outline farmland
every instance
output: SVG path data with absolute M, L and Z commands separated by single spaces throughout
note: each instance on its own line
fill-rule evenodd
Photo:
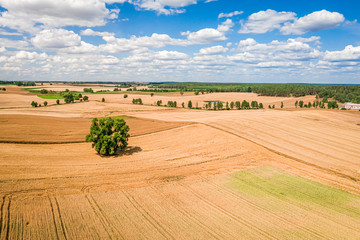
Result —
M 145 92 L 127 92 L 128 98 L 123 97 L 124 93 L 112 94 L 89 94 L 89 101 L 57 105 L 54 99 L 49 99 L 49 106 L 34 108 L 29 105 L 31 101 L 44 101 L 35 94 L 16 86 L 4 86 L 8 89 L 0 95 L 0 199 L 1 213 L 0 239 L 7 239 L 246 239 L 358 239 L 360 222 L 360 112 L 322 109 L 301 109 L 293 107 L 296 100 L 307 102 L 315 100 L 315 95 L 297 97 L 274 97 L 242 92 L 201 94 L 170 92 L 152 96 Z M 129 147 L 114 157 L 100 157 L 85 140 L 92 118 L 109 116 L 124 118 L 130 127 Z M 268 105 L 276 105 L 275 109 L 212 111 L 154 106 L 156 100 L 198 103 L 201 107 L 206 101 L 219 100 L 224 101 L 255 100 Z M 59 90 L 81 91 L 83 86 L 55 84 L 42 86 L 48 89 Z M 101 90 L 112 89 L 110 86 L 90 85 L 94 89 Z M 131 100 L 141 97 L 145 105 L 132 104 Z M 285 107 L 280 109 L 281 101 Z

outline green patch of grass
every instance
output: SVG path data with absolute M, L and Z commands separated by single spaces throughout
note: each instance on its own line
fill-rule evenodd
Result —
M 360 219 L 360 197 L 341 190 L 330 187 L 316 182 L 292 175 L 278 169 L 267 166 L 239 172 L 232 174 L 230 178 L 230 187 L 242 194 L 249 195 L 261 200 L 270 197 L 278 199 L 280 206 L 282 202 L 292 204 L 308 210 L 315 209 L 322 209 L 336 211 L 336 212 Z
M 59 95 L 36 95 L 39 97 L 45 99 L 63 99 L 65 98 Z

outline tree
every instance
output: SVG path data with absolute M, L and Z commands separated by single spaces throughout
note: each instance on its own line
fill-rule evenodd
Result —
M 95 118 L 92 120 L 92 124 L 90 129 L 90 133 L 86 137 L 86 142 L 92 142 L 92 146 L 99 154 L 104 155 L 114 155 L 118 149 L 122 150 L 126 148 L 128 144 L 129 133 L 129 128 L 126 124 L 125 119 L 113 118 L 103 118 L 99 119 Z
M 180 94 L 183 95 L 184 94 L 183 91 L 180 91 Z
M 268 105 L 268 108 L 271 109 L 271 105 Z
M 298 99 L 295 103 L 295 107 L 297 108 L 298 104 Z
M 83 99 L 84 101 L 88 101 L 88 96 L 84 96 Z
M 275 105 L 273 105 L 272 107 L 274 110 L 275 106 Z
M 312 105 L 310 101 L 308 104 L 308 108 L 311 108 Z
M 58 105 L 60 104 L 60 100 L 58 98 L 56 101 L 57 106 Z
M 32 107 L 38 107 L 38 103 L 34 101 L 32 101 L 31 104 Z
M 251 108 L 256 109 L 258 108 L 258 102 L 256 101 L 252 101 L 251 104 Z
M 67 92 L 63 95 L 64 97 L 64 99 L 65 103 L 69 103 L 74 102 L 74 95 L 70 92 L 69 91 Z
M 236 101 L 235 104 L 236 107 L 239 111 L 241 109 L 241 105 L 240 101 Z
M 188 101 L 188 108 L 190 108 L 191 110 L 192 106 L 192 102 L 190 101 Z
M 303 108 L 304 104 L 305 103 L 301 100 L 300 102 L 299 100 L 299 107 L 302 108 Z
M 2 88 L 3 91 L 6 91 L 6 88 Z
M 232 101 L 230 104 L 230 108 L 233 109 L 235 105 L 236 104 Z
M 100 101 L 105 102 L 105 98 L 101 98 L 103 99 Z
M 162 102 L 162 100 L 158 100 L 157 102 L 157 106 L 161 106 Z
M 129 96 L 126 94 L 125 93 L 123 97 L 126 98 Z
M 48 92 L 48 90 L 44 89 L 43 89 L 39 92 L 42 94 L 47 94 Z
M 154 95 L 154 93 L 153 93 L 150 94 L 152 98 Z
M 226 110 L 230 110 L 229 104 L 230 103 L 226 102 Z
M 199 91 L 195 91 L 194 93 L 195 95 L 199 95 Z
M 283 102 L 281 102 L 281 108 L 285 107 L 284 106 Z
M 259 108 L 261 109 L 265 108 L 263 106 L 263 103 L 259 103 Z
M 181 102 L 183 103 L 181 104 L 183 109 L 185 106 L 184 102 Z
M 45 102 L 43 103 L 45 107 L 49 104 L 48 103 L 47 101 L 43 101 Z

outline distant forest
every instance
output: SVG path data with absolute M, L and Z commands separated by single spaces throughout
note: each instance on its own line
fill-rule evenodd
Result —
M 253 92 L 263 96 L 294 97 L 299 97 L 307 95 L 316 95 L 320 98 L 328 99 L 329 98 L 336 100 L 343 103 L 348 102 L 360 103 L 360 85 L 329 85 L 297 84 L 250 84 L 242 83 L 238 84 L 234 83 L 195 83 L 161 83 L 160 84 L 152 83 L 152 87 L 160 89 L 174 89 L 181 91 L 216 92 Z

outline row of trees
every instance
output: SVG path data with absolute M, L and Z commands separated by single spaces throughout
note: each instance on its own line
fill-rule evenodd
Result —
M 306 108 L 312 108 L 310 107 L 317 108 L 325 108 L 325 101 L 321 101 L 317 100 L 313 101 L 313 103 L 309 102 L 307 104 L 303 102 L 305 101 L 300 100 L 295 102 L 295 107 Z M 336 101 L 328 101 L 326 100 L 327 105 L 328 109 L 335 109 L 339 108 L 339 107 Z
M 142 99 L 140 98 L 136 99 L 133 99 L 132 102 L 133 104 L 137 104 L 142 105 L 143 103 L 142 104 Z
M 38 102 L 32 101 L 31 104 L 32 107 L 40 107 L 43 105 L 36 103 Z M 44 101 L 43 104 L 45 107 L 49 104 L 48 103 L 47 101 Z

